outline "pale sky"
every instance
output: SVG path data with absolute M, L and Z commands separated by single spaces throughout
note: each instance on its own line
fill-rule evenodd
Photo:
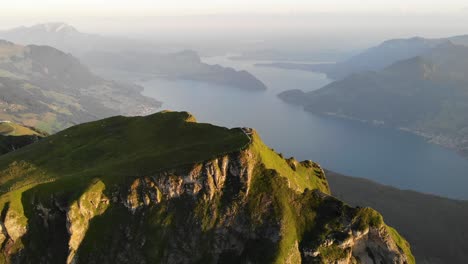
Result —
M 453 13 L 466 12 L 468 8 L 468 2 L 464 0 L 280 0 L 160 0 L 13 0 L 0 0 L 0 16 L 4 17 L 27 16 L 50 16 L 65 15 L 88 16 L 125 16 L 178 15 L 244 13 L 315 13 L 319 12 L 336 13 L 394 13 L 398 14 L 419 13 Z
M 329 41 L 319 45 L 326 46 L 333 41 L 341 45 L 345 42 L 347 47 L 354 43 L 358 48 L 380 42 L 386 39 L 417 36 L 430 37 L 443 37 L 468 33 L 468 0 L 463 0 L 0 0 L 0 31 L 23 25 L 28 26 L 40 23 L 51 22 L 65 22 L 74 26 L 81 32 L 103 34 L 121 35 L 134 37 L 166 39 L 175 38 L 186 38 L 191 35 L 193 39 L 208 38 L 212 41 L 229 37 L 248 41 L 271 38 L 294 39 L 300 42 L 317 44 L 321 41 Z M 304 36 L 315 38 L 304 42 Z

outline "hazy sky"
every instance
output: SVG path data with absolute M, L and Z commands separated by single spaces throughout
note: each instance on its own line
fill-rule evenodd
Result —
M 116 16 L 163 15 L 172 15 L 226 13 L 294 13 L 315 12 L 352 13 L 442 13 L 461 12 L 468 8 L 467 0 L 280 0 L 161 0 L 21 0 L 7 1 L 3 0 L 1 4 L 0 16 L 23 16 L 82 15 Z
M 237 47 L 242 43 L 264 43 L 275 49 L 280 46 L 285 49 L 319 49 L 361 49 L 388 39 L 418 36 L 429 37 L 441 37 L 468 34 L 468 0 L 463 0 L 0 0 L 0 30 L 26 25 L 49 22 L 67 22 L 83 32 L 118 35 L 129 37 L 152 39 L 184 43 L 191 41 L 202 41 L 206 43 L 223 42 Z

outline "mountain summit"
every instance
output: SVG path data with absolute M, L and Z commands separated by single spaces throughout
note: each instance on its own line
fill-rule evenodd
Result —
M 408 244 L 395 230 L 385 225 L 380 214 L 369 208 L 353 208 L 331 196 L 325 174 L 318 164 L 311 161 L 299 162 L 292 158 L 286 160 L 262 143 L 256 132 L 250 129 L 231 129 L 198 123 L 190 113 L 165 111 L 145 117 L 114 117 L 73 127 L 24 148 L 0 157 L 0 207 L 1 211 L 0 228 L 1 261 L 16 263 L 299 263 L 414 263 Z
M 38 33 L 37 34 L 41 33 L 56 34 L 65 34 L 80 33 L 77 29 L 70 25 L 62 22 L 51 22 L 53 23 L 48 23 L 38 24 L 28 27 L 24 26 L 13 29 L 9 32 L 14 33 L 12 32 L 25 34 L 27 33 L 32 34 Z

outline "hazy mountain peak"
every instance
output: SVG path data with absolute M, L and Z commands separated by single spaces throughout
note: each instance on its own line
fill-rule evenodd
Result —
M 414 44 L 412 45 L 421 44 L 433 44 L 431 43 L 435 40 L 431 39 L 427 39 L 422 37 L 416 36 L 414 37 L 402 39 L 392 39 L 385 41 L 380 45 L 378 46 L 393 45 L 398 44 L 403 45 Z
M 62 22 L 52 22 L 50 23 L 37 24 L 27 28 L 29 27 L 24 28 L 26 29 L 43 31 L 49 33 L 59 33 L 63 34 L 74 33 L 79 33 L 77 29 L 70 25 Z
M 385 70 L 406 78 L 417 78 L 417 77 L 425 79 L 429 78 L 435 71 L 435 67 L 433 63 L 427 60 L 421 56 L 416 56 L 416 57 L 401 61 L 399 61 L 386 68 Z
M 334 79 L 341 79 L 353 73 L 356 73 L 368 71 L 382 70 L 396 62 L 402 60 L 404 60 L 419 56 L 429 51 L 445 41 L 445 39 L 427 39 L 420 37 L 412 37 L 414 38 L 402 39 L 393 39 L 385 41 L 378 45 L 370 48 L 355 56 L 343 62 L 337 63 L 336 65 L 328 66 L 322 69 L 322 70 Z
M 450 40 L 446 40 L 448 41 L 445 41 L 433 48 L 430 53 L 443 52 L 456 52 L 456 51 L 460 52 L 464 52 L 468 51 L 468 50 L 467 46 L 461 45 L 454 42 Z
M 0 46 L 14 46 L 15 44 L 11 42 L 6 40 L 0 39 Z
M 13 55 L 15 55 L 23 51 L 23 46 L 15 44 L 11 42 L 5 40 L 1 40 L 0 38 L 0 58 L 9 57 L 10 57 Z

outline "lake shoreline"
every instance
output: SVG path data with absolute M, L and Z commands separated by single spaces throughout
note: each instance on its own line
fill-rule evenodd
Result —
M 455 139 L 451 137 L 442 135 L 437 135 L 426 132 L 419 130 L 406 127 L 387 126 L 384 121 L 378 120 L 369 120 L 361 119 L 346 115 L 332 112 L 321 113 L 317 113 L 307 110 L 303 107 L 304 111 L 314 114 L 322 115 L 322 116 L 348 120 L 359 122 L 361 123 L 379 127 L 385 127 L 390 129 L 394 129 L 412 134 L 422 138 L 428 143 L 440 146 L 455 152 L 468 161 L 468 150 L 459 146 L 463 144 L 463 139 Z

